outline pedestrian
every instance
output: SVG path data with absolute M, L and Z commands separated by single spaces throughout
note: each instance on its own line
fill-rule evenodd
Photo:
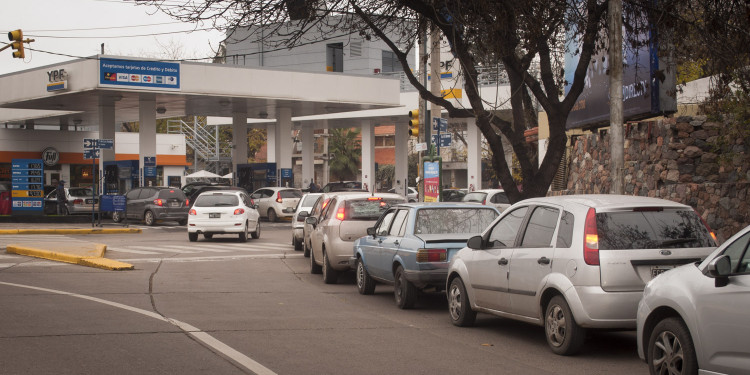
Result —
M 66 192 L 64 186 L 65 181 L 61 179 L 58 183 L 56 190 L 57 210 L 57 215 L 66 215 L 67 213 L 66 205 L 67 201 L 67 197 Z
M 319 189 L 317 185 L 318 184 L 315 184 L 314 180 L 311 180 L 309 187 L 309 192 L 312 193 L 316 193 L 320 190 Z

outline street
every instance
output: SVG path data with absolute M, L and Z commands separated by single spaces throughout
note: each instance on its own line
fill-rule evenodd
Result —
M 543 328 L 479 313 L 475 328 L 461 328 L 451 325 L 444 294 L 423 296 L 414 310 L 400 310 L 394 304 L 392 286 L 378 285 L 374 296 L 359 295 L 352 274 L 344 275 L 336 285 L 325 285 L 320 276 L 309 273 L 309 259 L 292 249 L 290 223 L 262 223 L 261 238 L 240 244 L 234 235 L 189 243 L 185 228 L 169 223 L 143 228 L 142 234 L 76 235 L 2 236 L 0 246 L 23 240 L 89 241 L 108 245 L 106 257 L 135 264 L 135 271 L 108 271 L 8 254 L 0 252 L 0 352 L 0 373 L 7 374 L 133 374 L 137 373 L 288 374 L 431 374 L 454 373 L 481 374 L 645 374 L 648 367 L 637 358 L 634 332 L 592 332 L 579 356 L 565 357 L 552 354 L 545 340 Z

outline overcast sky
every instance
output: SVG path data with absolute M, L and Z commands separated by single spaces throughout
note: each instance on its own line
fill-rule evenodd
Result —
M 178 50 L 178 55 L 185 59 L 211 57 L 223 38 L 223 33 L 213 30 L 208 31 L 192 30 L 210 28 L 210 25 L 199 25 L 180 23 L 152 7 L 136 6 L 133 1 L 113 0 L 25 0 L 7 1 L 3 0 L 0 12 L 0 47 L 8 43 L 7 32 L 21 28 L 25 38 L 35 39 L 26 49 L 24 60 L 14 59 L 10 48 L 0 52 L 0 75 L 94 55 L 99 54 L 103 42 L 106 54 L 155 58 L 164 58 L 168 51 Z

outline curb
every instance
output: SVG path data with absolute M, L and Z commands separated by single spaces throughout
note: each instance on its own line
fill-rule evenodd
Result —
M 141 233 L 143 232 L 140 228 L 94 228 L 90 229 L 8 229 L 0 230 L 0 235 L 32 234 L 118 234 Z
M 102 244 L 94 244 L 94 250 L 89 255 L 79 255 L 62 252 L 53 251 L 34 247 L 15 244 L 8 244 L 5 252 L 62 262 L 110 270 L 130 270 L 135 269 L 133 265 L 126 263 L 104 258 L 102 257 L 106 250 L 106 245 Z

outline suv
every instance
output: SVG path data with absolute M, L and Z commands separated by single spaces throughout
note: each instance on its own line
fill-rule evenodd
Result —
M 281 218 L 292 218 L 295 212 L 295 209 L 302 195 L 301 189 L 281 187 L 267 187 L 259 189 L 252 193 L 251 197 L 257 206 L 257 209 L 261 217 L 266 217 L 270 222 L 274 222 Z
M 155 224 L 158 220 L 171 220 L 176 221 L 181 225 L 185 225 L 188 219 L 189 203 L 184 193 L 179 188 L 169 187 L 142 187 L 135 188 L 126 193 L 126 212 L 115 211 L 112 216 L 114 222 L 120 222 L 124 218 L 142 220 L 145 224 L 150 226 Z
M 544 326 L 548 344 L 556 354 L 569 355 L 576 353 L 583 344 L 587 328 L 636 329 L 636 311 L 646 283 L 659 274 L 680 265 L 696 262 L 710 254 L 716 247 L 714 235 L 696 212 L 689 206 L 662 199 L 614 195 L 573 195 L 528 199 L 512 205 L 479 236 L 472 237 L 451 261 L 446 286 L 451 321 L 458 326 L 472 325 L 478 311 Z

